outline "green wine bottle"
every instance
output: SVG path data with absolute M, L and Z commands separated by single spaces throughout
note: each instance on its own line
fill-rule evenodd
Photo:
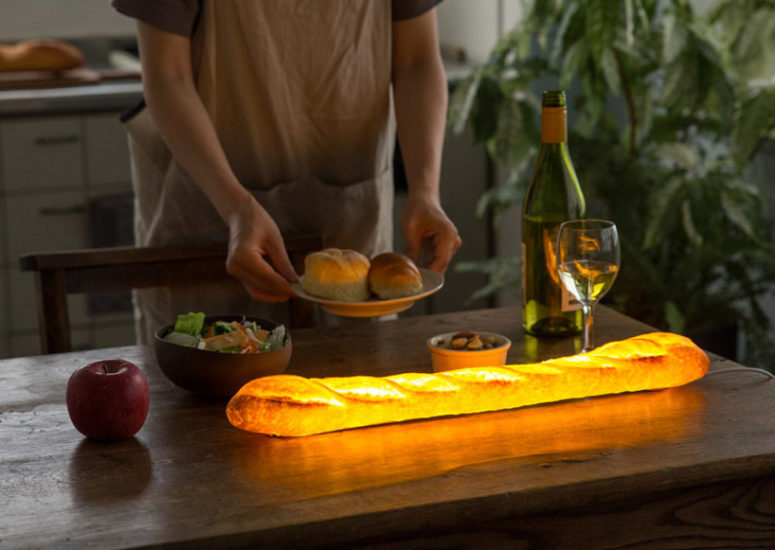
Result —
M 555 247 L 559 226 L 563 221 L 585 217 L 585 200 L 567 146 L 567 112 L 564 91 L 545 91 L 542 97 L 541 128 L 541 146 L 533 174 L 524 199 L 522 215 L 522 263 L 523 325 L 527 333 L 540 336 L 549 335 L 563 336 L 581 332 L 583 321 L 580 305 L 563 286 L 557 272 Z

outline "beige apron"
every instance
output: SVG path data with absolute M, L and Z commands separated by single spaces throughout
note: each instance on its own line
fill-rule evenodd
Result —
M 203 0 L 198 27 L 192 37 L 192 63 L 197 88 L 236 177 L 270 213 L 284 234 L 322 232 L 328 246 L 356 249 L 369 256 L 392 249 L 392 158 L 395 135 L 390 89 L 391 53 L 391 0 L 339 0 L 333 3 L 316 0 Z M 129 132 L 136 200 L 135 224 L 136 244 L 145 246 L 190 242 L 227 242 L 228 230 L 208 200 L 172 157 L 158 133 L 146 108 L 126 122 Z M 152 331 L 184 311 L 201 310 L 209 315 L 238 314 L 264 315 L 285 322 L 287 306 L 273 307 L 253 301 L 237 282 L 232 288 L 160 289 L 135 292 L 138 340 L 148 343 Z

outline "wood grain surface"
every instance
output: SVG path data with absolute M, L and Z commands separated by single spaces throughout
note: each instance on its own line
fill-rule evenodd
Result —
M 694 384 L 669 390 L 587 399 L 499 412 L 373 427 L 293 439 L 273 438 L 240 431 L 227 424 L 224 401 L 196 398 L 165 380 L 148 348 L 131 347 L 3 360 L 0 369 L 0 548 L 249 547 L 286 548 L 374 547 L 379 548 L 775 548 L 775 382 L 755 371 L 725 370 L 738 365 L 713 356 L 710 374 Z M 311 376 L 366 374 L 376 375 L 431 370 L 425 339 L 439 333 L 465 329 L 499 332 L 513 339 L 509 362 L 531 362 L 578 351 L 579 338 L 540 340 L 524 338 L 518 309 L 502 308 L 295 331 L 290 372 Z M 90 361 L 121 356 L 140 365 L 151 385 L 151 406 L 146 424 L 135 438 L 112 444 L 87 441 L 71 425 L 65 407 L 65 386 L 71 372 Z M 648 332 L 648 327 L 601 307 L 595 324 L 598 343 Z

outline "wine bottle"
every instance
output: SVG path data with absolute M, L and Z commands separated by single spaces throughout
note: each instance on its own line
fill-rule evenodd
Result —
M 583 320 L 580 303 L 565 289 L 560 280 L 556 264 L 556 242 L 559 226 L 563 221 L 585 217 L 585 200 L 567 146 L 567 115 L 565 95 L 564 91 L 545 91 L 542 96 L 541 125 L 541 145 L 532 177 L 525 195 L 522 213 L 522 264 L 523 324 L 526 332 L 535 335 L 568 335 L 582 332 Z

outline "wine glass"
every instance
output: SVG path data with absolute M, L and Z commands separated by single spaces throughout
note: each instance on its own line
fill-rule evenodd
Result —
M 564 286 L 581 304 L 583 316 L 583 352 L 589 351 L 594 348 L 592 341 L 593 307 L 607 292 L 612 286 L 618 274 L 620 265 L 620 248 L 617 228 L 614 222 L 600 219 L 578 219 L 564 222 L 560 225 L 557 244 L 557 266 L 559 276 Z

